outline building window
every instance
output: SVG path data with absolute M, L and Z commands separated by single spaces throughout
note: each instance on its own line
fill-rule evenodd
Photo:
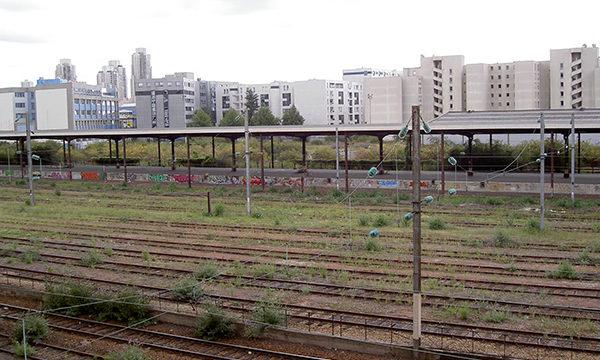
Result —
M 492 103 L 491 101 L 491 107 L 495 106 L 494 105 L 493 101 Z
M 453 109 L 453 104 L 450 104 L 450 109 Z
M 564 87 L 564 82 L 560 82 L 560 86 L 563 87 Z
M 492 99 L 494 96 L 494 94 L 491 94 Z
M 561 97 L 565 96 L 564 95 L 564 91 L 561 91 L 560 94 Z
M 25 108 L 25 103 L 22 103 L 18 102 L 20 103 L 15 103 L 15 107 L 18 108 Z
M 453 90 L 453 86 L 450 86 L 449 89 L 450 92 L 454 91 Z
M 498 70 L 501 70 L 501 66 L 499 64 L 497 67 Z
M 494 85 L 493 84 L 490 85 L 491 87 L 492 90 L 494 87 Z
M 560 76 L 561 79 L 564 78 L 564 72 L 563 74 L 561 71 Z
M 450 95 L 450 100 L 453 100 L 453 95 Z
M 509 70 L 509 65 L 506 65 L 506 70 Z
M 508 102 L 507 101 L 506 106 L 510 106 L 510 102 Z
M 282 104 L 285 108 L 286 107 L 291 105 L 291 93 L 283 93 L 282 96 Z
M 344 103 L 344 93 L 343 91 L 339 91 L 338 94 L 338 103 L 339 105 L 343 105 Z
M 560 106 L 564 106 L 564 102 L 562 99 L 560 102 Z
M 560 63 L 560 69 L 562 70 L 564 68 L 564 64 L 562 63 Z
M 498 97 L 502 97 L 502 94 L 500 93 L 499 92 Z
M 24 98 L 25 97 L 25 93 L 23 92 L 16 92 L 15 94 L 15 98 L 16 97 Z
M 494 76 L 492 74 L 490 77 L 490 80 L 494 80 Z
M 506 88 L 509 88 L 510 86 L 510 84 L 506 84 Z
M 501 79 L 501 75 L 497 75 L 497 79 L 500 80 Z
M 506 79 L 509 79 L 510 77 L 510 76 L 508 73 L 506 76 Z
M 498 84 L 498 87 L 499 89 L 503 87 L 502 86 L 501 84 Z
M 452 69 L 449 69 L 449 74 L 452 75 Z

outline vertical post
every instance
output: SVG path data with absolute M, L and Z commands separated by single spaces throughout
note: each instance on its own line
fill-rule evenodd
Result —
M 63 164 L 65 164 L 67 163 L 66 152 L 66 143 L 64 139 L 62 140 L 63 156 Z M 112 161 L 112 149 L 110 143 L 111 145 L 110 140 L 109 138 L 110 157 L 111 163 Z
M 161 139 L 159 138 L 157 138 L 157 147 L 158 163 L 158 167 L 160 167 L 162 166 L 161 151 Z
M 379 144 L 379 161 L 380 165 L 379 174 L 383 174 L 385 173 L 383 165 L 384 157 L 383 137 L 384 136 L 379 136 L 378 138 Z
M 124 177 L 124 181 L 126 185 L 128 182 L 127 164 L 126 153 L 126 141 L 125 137 L 122 138 L 123 146 L 123 161 Z
M 305 172 L 307 171 L 307 167 L 306 152 L 306 137 L 302 137 L 301 139 L 302 143 L 302 164 L 303 168 L 302 171 Z
M 12 173 L 11 168 L 10 155 L 10 151 L 7 147 L 7 162 L 8 166 L 9 180 L 12 181 Z
M 344 152 L 345 150 L 345 190 L 347 194 L 349 192 L 349 188 L 348 169 L 348 137 L 347 133 L 344 137 L 345 147 Z
M 109 138 L 108 140 L 109 148 L 109 164 L 112 164 L 113 155 L 112 146 L 112 139 Z M 64 155 L 64 143 L 65 143 L 63 139 L 63 157 Z
M 23 355 L 25 360 L 27 360 L 27 345 L 26 334 L 26 330 L 25 317 L 23 317 L 22 322 L 23 335 L 22 333 L 23 341 Z
M 210 192 L 211 191 L 207 192 L 207 210 L 209 215 L 212 214 L 211 209 L 211 203 Z
M 171 170 L 175 170 L 175 163 L 176 159 L 175 154 L 175 139 L 172 138 L 171 141 Z
M 24 146 L 23 140 L 19 140 L 17 148 L 19 148 L 19 146 L 20 144 L 19 157 L 21 172 L 21 179 L 25 178 L 24 177 L 24 164 L 23 160 Z
M 214 160 L 216 156 L 215 149 L 215 137 L 213 136 L 211 140 L 213 141 L 211 141 L 212 147 L 212 157 Z
M 265 181 L 264 162 L 264 151 L 263 136 L 261 136 L 260 139 L 260 152 L 261 156 L 260 158 L 261 176 L 261 180 L 262 190 L 265 191 Z
M 469 176 L 473 176 L 473 158 L 472 151 L 473 135 L 469 136 L 468 137 L 468 153 L 469 161 L 468 166 L 469 164 L 467 175 Z
M 71 139 L 67 140 L 67 146 L 68 162 L 67 167 L 68 165 L 68 172 L 69 180 L 72 180 L 72 165 L 71 148 Z
M 545 192 L 545 173 L 544 175 L 545 167 L 545 152 L 544 135 L 545 127 L 544 118 L 543 114 L 540 114 L 540 120 L 539 118 L 540 126 L 540 230 L 544 230 L 545 204 L 545 198 L 544 200 Z
M 230 138 L 231 142 L 232 160 L 232 170 L 234 173 L 237 169 L 236 162 L 236 156 L 235 145 L 236 139 L 234 138 Z
M 440 152 L 440 160 L 441 180 L 441 192 L 445 194 L 445 162 L 446 164 L 445 157 L 445 137 L 443 132 L 441 133 Z
M 552 194 L 552 197 L 554 194 L 554 155 L 555 149 L 554 138 L 555 136 L 553 131 L 551 134 L 550 142 L 551 146 L 550 153 L 550 182 Z
M 273 136 L 271 136 L 270 141 L 271 159 L 271 167 L 273 170 L 274 166 L 274 140 Z
M 568 164 L 569 160 L 570 138 L 568 134 L 569 133 L 563 133 L 563 137 L 565 146 L 564 148 L 563 167 L 563 178 L 569 178 L 569 166 Z
M 187 159 L 188 177 L 187 182 L 188 180 L 188 188 L 191 188 L 191 169 L 190 150 L 190 141 L 189 136 L 186 136 L 187 157 Z
M 25 113 L 26 130 L 27 150 L 28 175 L 29 191 L 30 205 L 33 206 L 35 205 L 35 199 L 33 187 L 33 177 L 32 170 L 33 172 L 32 163 L 31 138 L 31 126 L 28 113 Z
M 581 133 L 577 133 L 577 138 L 578 136 L 577 143 L 577 173 L 580 173 L 581 171 Z
M 245 116 L 244 127 L 245 125 L 245 161 L 246 193 L 246 205 L 247 215 L 251 215 L 251 193 L 250 184 L 251 180 L 250 175 L 250 160 L 249 139 L 250 141 L 249 133 L 248 116 Z
M 490 155 L 493 155 L 493 134 L 490 133 L 489 136 L 489 145 Z
M 119 140 L 117 139 L 115 139 L 115 145 L 116 165 L 116 169 L 118 169 L 120 168 L 119 151 Z
M 336 189 L 339 190 L 340 173 L 339 164 L 339 137 L 338 128 L 336 125 L 335 130 L 335 138 L 336 158 Z
M 570 142 L 571 162 L 570 180 L 571 184 L 571 201 L 574 208 L 575 204 L 575 117 L 573 113 L 571 116 L 571 138 Z
M 419 358 L 417 351 L 420 347 L 421 341 L 421 217 L 420 168 L 420 114 L 420 110 L 419 106 L 412 106 L 412 143 L 413 147 L 412 156 L 412 170 L 413 198 L 412 202 L 413 208 L 413 347 L 415 358 Z

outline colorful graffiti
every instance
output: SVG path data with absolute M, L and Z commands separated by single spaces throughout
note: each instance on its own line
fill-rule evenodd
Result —
M 96 172 L 81 172 L 81 179 L 85 181 L 100 181 L 101 179 L 100 173 Z

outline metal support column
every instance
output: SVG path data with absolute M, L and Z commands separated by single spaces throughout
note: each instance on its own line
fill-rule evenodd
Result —
M 577 172 L 578 174 L 581 173 L 581 133 L 577 133 Z
M 72 180 L 72 166 L 71 147 L 71 139 L 67 140 L 67 145 L 68 163 L 67 162 L 68 169 L 68 174 L 69 180 Z
M 563 178 L 567 179 L 568 178 L 570 177 L 569 172 L 569 157 L 570 141 L 568 133 L 563 133 L 564 145 L 565 143 L 563 154 Z
M 120 168 L 119 149 L 119 140 L 117 139 L 115 139 L 115 151 L 116 159 L 115 164 L 116 162 L 116 168 L 118 169 Z
M 572 114 L 571 119 L 571 135 L 570 144 L 571 166 L 570 172 L 571 194 L 571 201 L 574 208 L 575 204 L 575 116 L 576 115 Z
M 159 138 L 157 138 L 157 147 L 158 163 L 158 167 L 161 167 L 162 165 L 161 147 L 161 139 Z
M 109 138 L 108 140 L 109 148 L 109 164 L 112 164 L 113 157 L 112 144 L 112 139 Z M 63 139 L 63 157 L 64 155 L 64 148 L 65 142 Z
M 63 164 L 65 164 L 65 166 L 67 162 L 66 155 L 66 142 L 63 138 L 62 142 L 63 156 Z M 110 149 L 110 157 L 111 163 L 112 161 L 112 149 Z M 109 145 L 110 143 L 110 138 L 109 140 Z M 110 148 L 110 144 L 109 147 Z
M 123 163 L 124 179 L 124 183 L 127 184 L 128 182 L 127 164 L 126 153 L 126 141 L 125 137 L 122 138 L 123 146 Z
M 413 149 L 412 158 L 412 173 L 413 195 L 412 203 L 413 221 L 413 342 L 414 358 L 419 359 L 418 353 L 421 343 L 421 200 L 420 181 L 421 177 L 420 140 L 420 110 L 419 106 L 412 106 L 412 145 Z
M 187 158 L 188 177 L 187 182 L 188 180 L 188 188 L 191 188 L 191 169 L 190 150 L 190 139 L 186 135 Z
M 175 139 L 171 139 L 171 170 L 175 170 L 175 164 L 176 160 L 175 153 Z
M 379 164 L 380 162 L 379 174 L 383 174 L 385 173 L 383 164 L 384 158 L 383 135 L 378 137 L 379 147 Z
M 540 114 L 540 120 L 539 118 L 540 126 L 540 230 L 544 230 L 545 210 L 545 156 L 546 158 L 545 149 L 545 144 L 544 142 L 545 138 L 544 134 L 545 128 L 544 118 L 543 114 Z
M 469 176 L 473 176 L 473 156 L 472 151 L 473 135 L 469 135 L 471 136 L 468 136 L 468 159 L 469 157 L 468 164 L 468 170 L 467 175 Z
M 339 135 L 338 128 L 336 125 L 335 132 L 335 139 L 336 159 L 336 189 L 339 190 L 340 173 L 339 168 Z
M 441 133 L 440 148 L 440 167 L 441 175 L 440 179 L 441 183 L 441 193 L 445 193 L 445 163 L 446 165 L 445 156 L 445 137 L 443 132 Z
M 261 177 L 261 181 L 262 189 L 264 192 L 265 188 L 265 180 L 264 161 L 264 151 L 263 136 L 261 136 L 260 139 L 260 159 Z
M 270 141 L 271 159 L 271 167 L 273 170 L 274 166 L 274 162 L 275 160 L 274 153 L 274 138 L 275 137 L 271 136 Z
M 550 146 L 551 148 L 549 152 L 550 156 L 550 182 L 552 193 L 553 196 L 554 194 L 554 161 L 555 151 L 554 132 L 551 133 L 550 142 Z
M 19 158 L 21 171 L 21 179 L 24 179 L 24 163 L 23 159 L 24 147 L 24 143 L 22 139 L 18 141 L 18 147 L 20 146 L 19 154 Z
M 232 170 L 234 173 L 237 169 L 236 162 L 236 153 L 235 146 L 236 140 L 235 138 L 231 138 L 231 143 L 232 149 L 231 147 L 232 153 Z
M 27 150 L 28 175 L 29 194 L 30 206 L 35 206 L 35 199 L 33 185 L 33 168 L 32 161 L 31 138 L 31 126 L 30 122 L 29 113 L 25 113 L 26 132 Z M 23 340 L 25 343 L 25 338 Z M 41 172 L 40 175 L 41 178 Z
M 215 149 L 215 137 L 213 136 L 211 140 L 213 141 L 211 141 L 212 147 L 212 156 L 213 160 L 214 160 L 216 156 Z
M 245 142 L 245 168 L 246 190 L 246 205 L 247 215 L 250 216 L 251 214 L 251 190 L 250 161 L 251 161 L 250 156 L 250 144 L 249 121 L 248 116 L 245 116 L 244 126 L 245 128 L 244 134 Z
M 344 136 L 344 140 L 345 164 L 345 190 L 347 194 L 349 191 L 349 187 L 348 168 L 348 135 L 346 135 Z
M 493 134 L 490 133 L 489 136 L 489 147 L 490 155 L 493 155 Z

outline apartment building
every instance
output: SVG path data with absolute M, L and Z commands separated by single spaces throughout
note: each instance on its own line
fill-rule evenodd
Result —
M 72 64 L 70 59 L 60 59 L 59 64 L 56 65 L 55 73 L 55 77 L 62 80 L 69 81 L 77 81 L 76 71 L 76 67 Z
M 312 80 L 292 82 L 294 104 L 300 113 L 305 119 L 305 124 L 316 125 L 360 124 L 364 123 L 363 86 L 362 82 L 346 81 L 336 81 L 312 79 Z
M 598 72 L 599 64 L 598 57 L 599 55 L 598 48 L 595 44 L 590 47 L 584 46 L 578 48 L 556 49 L 550 50 L 550 82 L 551 92 L 550 107 L 553 109 L 571 109 L 588 108 L 597 106 L 598 98 L 600 94 L 595 91 L 596 79 Z
M 258 97 L 258 107 L 268 107 L 275 117 L 281 118 L 286 110 L 290 109 L 293 104 L 293 97 L 291 84 L 287 82 L 281 82 L 278 81 L 266 84 L 242 84 L 235 82 L 220 82 L 216 83 L 214 90 L 216 98 L 216 119 L 218 124 L 228 110 L 233 109 L 241 113 L 245 113 L 246 109 L 246 93 L 250 88 Z
M 108 90 L 112 90 L 120 100 L 127 99 L 127 78 L 125 69 L 118 60 L 110 60 L 108 65 L 103 66 L 101 70 L 97 74 L 97 84 L 107 89 Z
M 196 86 L 193 73 L 176 73 L 162 78 L 144 79 L 139 79 L 135 85 L 137 128 L 143 129 L 160 128 L 174 128 L 178 129 L 185 128 L 188 122 L 191 121 L 195 111 L 195 90 Z
M 131 97 L 134 102 L 135 100 L 136 85 L 138 82 L 138 80 L 144 80 L 151 79 L 152 77 L 151 55 L 147 53 L 146 48 L 136 48 L 135 52 L 132 54 L 131 61 Z
M 100 86 L 90 85 L 83 83 L 67 82 L 56 79 L 47 80 L 39 79 L 35 87 L 0 88 L 0 131 L 25 131 L 24 113 L 30 118 L 32 131 L 55 130 L 77 130 L 110 129 L 120 127 L 118 116 L 119 111 L 118 100 L 113 94 L 108 93 Z

